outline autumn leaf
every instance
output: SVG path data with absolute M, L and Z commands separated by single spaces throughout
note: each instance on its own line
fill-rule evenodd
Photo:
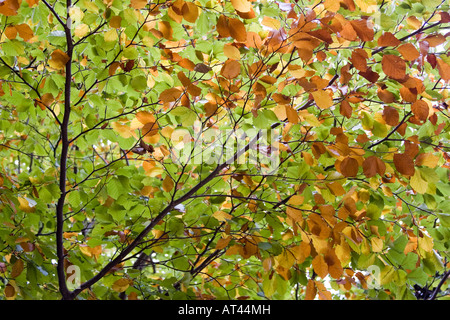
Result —
M 383 56 L 382 61 L 382 67 L 383 71 L 385 74 L 393 79 L 397 80 L 401 80 L 405 78 L 406 74 L 406 64 L 403 59 L 395 55 L 387 54 Z
M 395 167 L 399 173 L 409 176 L 413 176 L 415 171 L 413 159 L 408 155 L 407 154 L 403 154 L 397 153 L 396 155 L 395 153 L 393 158 Z
M 221 75 L 228 79 L 233 79 L 237 77 L 240 73 L 241 64 L 238 61 L 229 59 L 224 64 L 221 69 Z
M 405 60 L 410 61 L 412 61 L 418 58 L 419 58 L 420 54 L 418 50 L 416 49 L 414 45 L 409 43 L 405 43 L 398 47 L 397 50 L 402 56 Z
M 247 0 L 231 0 L 231 2 L 236 11 L 243 12 L 243 13 L 248 12 L 250 11 L 252 7 L 251 3 Z
M 319 108 L 324 109 L 330 108 L 333 104 L 333 100 L 331 96 L 328 91 L 324 90 L 319 90 L 311 93 L 315 102 Z
M 58 70 L 64 70 L 66 65 L 70 60 L 70 58 L 66 53 L 59 49 L 57 49 L 52 52 L 51 57 L 48 62 L 51 67 Z
M 170 192 L 174 187 L 174 183 L 173 179 L 169 176 L 166 176 L 163 181 L 162 183 L 162 187 L 165 192 Z
M 384 175 L 386 170 L 386 166 L 382 160 L 375 156 L 370 156 L 364 160 L 363 165 L 363 171 L 364 175 L 368 178 L 375 176 L 378 173 L 382 178 Z
M 346 177 L 353 177 L 357 175 L 359 167 L 358 161 L 355 159 L 351 157 L 346 157 L 340 164 L 340 172 Z

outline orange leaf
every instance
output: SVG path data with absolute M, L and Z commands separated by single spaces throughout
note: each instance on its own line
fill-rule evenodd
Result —
M 215 249 L 218 250 L 220 250 L 228 246 L 228 245 L 232 238 L 232 236 L 229 236 L 225 238 L 220 238 L 217 242 Z
M 5 0 L 0 3 L 0 14 L 2 14 L 6 16 L 12 16 L 17 15 L 18 12 L 17 12 L 20 7 L 21 3 L 21 0 Z
M 439 157 L 431 153 L 420 153 L 415 160 L 415 161 L 416 166 L 426 166 L 431 168 L 435 168 L 438 164 L 439 160 Z
M 146 0 L 131 0 L 131 7 L 135 9 L 142 9 L 146 6 L 148 1 Z
M 379 46 L 397 46 L 402 42 L 396 38 L 391 32 L 385 32 L 384 34 L 379 37 L 377 42 Z
M 442 59 L 438 58 L 437 59 L 437 65 L 439 73 L 439 74 L 443 80 L 448 81 L 450 80 L 450 65 L 443 61 Z
M 250 2 L 246 0 L 231 0 L 231 2 L 236 11 L 243 12 L 241 13 L 249 12 L 252 8 L 252 6 Z
M 59 49 L 57 49 L 51 53 L 51 58 L 48 62 L 51 67 L 55 69 L 62 70 L 63 70 L 68 62 L 69 62 L 70 58 L 66 53 Z
M 241 42 L 246 42 L 247 40 L 247 34 L 245 26 L 243 22 L 238 19 L 234 18 L 229 18 L 228 21 L 229 30 L 231 37 L 233 37 L 236 41 Z
M 191 23 L 195 23 L 199 15 L 199 11 L 197 6 L 195 3 L 191 2 L 185 2 L 183 6 L 182 7 L 182 12 L 183 18 L 187 21 Z
M 158 24 L 159 31 L 161 32 L 164 38 L 168 40 L 172 40 L 173 30 L 169 22 L 165 21 L 159 21 Z
M 156 120 L 154 116 L 151 112 L 145 111 L 140 111 L 136 113 L 136 117 L 138 120 L 140 122 L 145 125 L 145 124 L 150 123 L 154 123 Z
M 229 20 L 226 16 L 222 15 L 220 15 L 216 26 L 217 32 L 219 33 L 220 37 L 228 37 L 230 36 L 230 32 L 228 24 L 228 20 Z
M 306 289 L 305 296 L 305 300 L 314 300 L 315 296 L 316 296 L 317 292 L 316 288 L 315 283 L 314 281 L 310 279 L 307 284 Z
M 405 60 L 410 61 L 412 61 L 418 58 L 419 58 L 420 54 L 413 44 L 407 43 L 398 47 L 397 50 L 402 56 Z
M 297 124 L 299 121 L 299 119 L 297 111 L 290 105 L 285 105 L 286 114 L 289 122 L 293 124 Z
M 17 34 L 18 33 L 16 28 L 13 26 L 7 26 L 4 31 L 4 35 L 5 34 L 7 38 L 11 40 L 16 38 Z
M 383 177 L 386 170 L 386 166 L 382 160 L 375 156 L 370 156 L 364 160 L 363 165 L 363 171 L 364 175 L 368 178 L 375 176 L 377 173 L 382 177 Z
M 430 110 L 428 105 L 425 101 L 421 100 L 418 100 L 412 104 L 411 109 L 414 115 L 420 120 L 424 121 L 428 119 L 429 114 Z
M 363 49 L 358 48 L 358 49 L 353 50 L 352 55 L 350 60 L 355 68 L 363 72 L 367 70 L 367 60 L 368 56 L 367 52 Z
M 163 190 L 166 192 L 170 192 L 173 188 L 174 187 L 174 183 L 172 179 L 168 174 L 164 179 L 162 185 Z
M 324 258 L 322 255 L 318 254 L 312 261 L 312 265 L 315 272 L 319 277 L 324 278 L 328 275 L 328 266 L 324 259 Z
M 383 56 L 382 61 L 382 67 L 383 71 L 385 74 L 393 79 L 397 80 L 401 80 L 405 78 L 406 76 L 406 64 L 403 59 L 397 56 L 389 54 L 387 54 Z
M 315 102 L 319 108 L 324 109 L 330 108 L 333 104 L 333 100 L 331 96 L 328 91 L 324 90 L 319 90 L 311 93 L 313 97 Z
M 221 75 L 226 78 L 228 79 L 232 79 L 237 77 L 240 73 L 241 64 L 238 61 L 234 60 L 228 59 L 224 64 L 221 70 Z
M 366 19 L 362 19 L 360 20 L 353 20 L 350 22 L 354 30 L 360 39 L 365 42 L 372 41 L 374 37 L 374 29 L 369 27 Z
M 413 159 L 408 155 L 406 154 L 394 154 L 393 160 L 396 168 L 398 172 L 404 175 L 411 176 L 413 176 L 415 171 Z
M 359 165 L 357 160 L 351 157 L 346 157 L 340 164 L 340 172 L 346 177 L 353 177 L 357 175 L 358 171 Z
M 165 103 L 173 102 L 180 98 L 181 94 L 183 93 L 180 89 L 174 88 L 164 90 L 160 95 L 159 98 L 161 100 Z

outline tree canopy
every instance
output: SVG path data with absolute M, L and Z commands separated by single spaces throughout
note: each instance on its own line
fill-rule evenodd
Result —
M 124 0 L 0 0 L 0 299 L 246 299 L 301 300 L 376 299 L 387 300 L 448 298 L 450 222 L 449 46 L 449 2 L 438 0 L 297 0 L 293 1 L 245 0 Z

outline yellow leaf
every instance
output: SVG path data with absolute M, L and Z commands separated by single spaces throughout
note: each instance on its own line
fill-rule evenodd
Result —
M 164 179 L 162 185 L 162 187 L 165 192 L 169 192 L 173 189 L 174 185 L 174 183 L 171 177 L 167 175 Z
M 35 205 L 36 205 L 35 201 L 28 198 L 26 198 L 18 197 L 19 205 L 19 209 L 25 212 L 30 213 L 35 211 Z
M 56 49 L 56 50 L 52 52 L 50 60 L 48 62 L 51 67 L 58 70 L 63 70 L 68 62 L 69 62 L 70 58 L 66 53 L 59 49 Z
M 262 19 L 261 24 L 269 28 L 276 30 L 280 29 L 280 21 L 276 19 L 266 16 Z
M 432 252 L 434 244 L 433 243 L 433 238 L 426 236 L 428 235 L 423 235 L 422 237 L 418 237 L 418 247 L 422 250 L 426 252 Z
M 415 170 L 414 175 L 411 177 L 410 181 L 410 185 L 417 193 L 424 194 L 427 192 L 428 186 L 428 182 L 422 178 L 422 176 L 419 170 Z
M 358 8 L 363 12 L 368 13 L 372 13 L 378 10 L 377 1 L 378 0 L 354 0 L 355 3 Z
M 295 195 L 293 196 L 289 199 L 288 204 L 293 205 L 301 205 L 304 201 L 304 197 L 300 195 Z
M 118 292 L 122 292 L 126 291 L 126 290 L 129 286 L 131 282 L 129 279 L 121 278 L 113 283 L 112 288 L 114 291 Z
M 74 31 L 75 36 L 81 38 L 88 34 L 90 30 L 89 31 L 89 26 L 86 24 L 81 24 L 77 26 Z
M 415 160 L 415 164 L 418 166 L 426 166 L 431 168 L 435 168 L 438 165 L 439 157 L 431 153 L 422 153 L 417 156 Z
M 123 124 L 119 122 L 113 122 L 110 126 L 114 129 L 113 130 L 120 134 L 123 138 L 129 138 L 133 135 L 130 128 L 127 124 Z
M 275 257 L 275 261 L 284 268 L 288 269 L 292 267 L 292 266 L 296 261 L 296 259 L 294 255 L 288 250 L 284 250 L 281 254 Z
M 382 239 L 374 237 L 372 238 L 371 239 L 371 243 L 372 251 L 375 252 L 381 252 L 383 249 L 383 243 Z
M 219 221 L 223 221 L 230 220 L 234 217 L 228 213 L 227 213 L 223 211 L 216 211 L 213 215 L 213 217 L 217 219 Z
M 317 106 L 322 109 L 326 109 L 332 106 L 333 105 L 333 101 L 331 95 L 325 90 L 319 90 L 311 93 Z
M 233 60 L 238 60 L 241 58 L 239 48 L 238 50 L 235 46 L 229 45 L 224 45 L 223 51 L 226 57 Z
M 69 15 L 73 22 L 78 22 L 82 20 L 84 16 L 84 12 L 78 7 L 73 6 L 69 8 Z
M 104 38 L 105 42 L 112 42 L 117 41 L 118 37 L 118 35 L 116 29 L 111 29 L 104 33 Z

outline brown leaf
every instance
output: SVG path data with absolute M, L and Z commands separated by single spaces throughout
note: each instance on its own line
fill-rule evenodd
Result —
M 386 123 L 387 124 L 391 126 L 396 126 L 399 122 L 399 114 L 397 110 L 393 107 L 389 106 L 385 106 L 383 111 L 383 115 L 382 116 Z
M 367 62 L 368 56 L 367 52 L 363 49 L 358 48 L 354 50 L 353 49 L 352 54 L 350 60 L 354 67 L 359 70 L 363 72 L 366 71 L 367 67 Z
M 420 120 L 424 121 L 428 119 L 429 113 L 429 107 L 427 103 L 425 101 L 421 100 L 418 100 L 412 104 L 411 109 L 411 110 L 416 117 Z
M 373 28 L 369 27 L 366 19 L 362 19 L 360 20 L 353 20 L 350 22 L 353 28 L 357 34 L 361 41 L 366 42 L 372 41 L 374 37 L 374 32 Z
M 340 114 L 344 116 L 349 119 L 351 117 L 353 110 L 348 100 L 345 99 L 341 102 L 340 107 Z
M 406 64 L 404 60 L 397 56 L 391 54 L 387 54 L 383 56 L 382 61 L 382 68 L 384 73 L 391 78 L 395 80 L 401 80 L 405 78 L 406 76 Z
M 224 64 L 221 70 L 221 75 L 226 78 L 229 79 L 233 79 L 237 77 L 240 73 L 241 64 L 238 61 L 234 60 L 228 59 Z
M 377 96 L 381 99 L 380 100 L 386 103 L 391 103 L 395 101 L 395 95 L 391 92 L 385 89 L 383 89 L 379 88 L 377 92 Z
M 12 269 L 10 276 L 13 278 L 15 278 L 19 276 L 22 272 L 24 269 L 24 264 L 23 260 L 19 259 L 13 264 Z
M 363 165 L 363 171 L 364 175 L 368 178 L 375 176 L 378 173 L 382 178 L 384 175 L 386 170 L 386 166 L 382 160 L 375 156 L 370 156 L 364 160 Z
M 165 90 L 160 94 L 159 99 L 163 101 L 165 103 L 172 102 L 176 101 L 180 97 L 183 92 L 179 89 L 175 88 L 171 88 Z
M 358 161 L 355 159 L 351 157 L 346 157 L 340 164 L 340 172 L 346 177 L 353 177 L 357 175 L 359 167 Z
M 385 32 L 384 34 L 379 37 L 377 42 L 379 46 L 397 46 L 402 43 L 401 42 L 401 41 L 396 38 L 391 32 Z
M 305 300 L 314 300 L 315 296 L 316 296 L 317 292 L 316 288 L 315 283 L 314 281 L 310 279 L 307 284 L 306 289 L 305 296 Z
M 246 29 L 244 24 L 241 20 L 234 18 L 228 18 L 228 22 L 229 30 L 231 37 L 233 37 L 236 41 L 245 43 L 247 40 L 247 34 Z
M 404 175 L 411 176 L 413 176 L 415 171 L 413 159 L 408 155 L 406 154 L 394 154 L 393 161 L 394 159 L 394 164 L 398 172 Z

